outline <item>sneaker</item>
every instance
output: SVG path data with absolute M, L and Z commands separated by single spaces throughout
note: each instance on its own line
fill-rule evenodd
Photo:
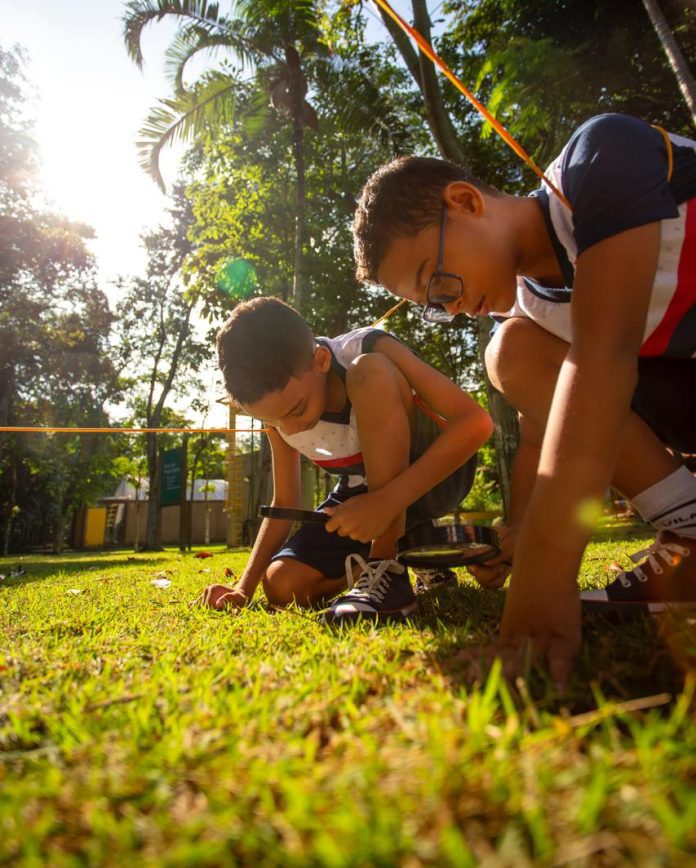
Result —
M 580 597 L 585 611 L 615 612 L 622 610 L 633 612 L 658 613 L 670 607 L 696 604 L 696 539 L 681 537 L 669 532 L 662 532 L 650 547 L 631 555 L 631 560 L 637 564 L 633 569 L 623 572 L 603 590 L 581 591 Z
M 458 583 L 457 577 L 453 570 L 445 568 L 422 568 L 418 569 L 412 568 L 415 578 L 414 591 L 418 594 L 440 589 L 444 587 L 457 587 Z
M 409 580 L 407 567 L 393 560 L 370 559 L 366 562 L 359 554 L 351 554 L 346 559 L 346 574 L 349 585 L 349 591 L 337 599 L 323 617 L 324 624 L 335 624 L 351 622 L 359 620 L 382 621 L 390 621 L 399 620 L 411 614 L 418 606 Z M 357 581 L 354 582 L 353 564 L 359 568 Z

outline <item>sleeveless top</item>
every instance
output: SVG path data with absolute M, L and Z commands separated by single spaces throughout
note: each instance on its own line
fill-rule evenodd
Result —
M 543 212 L 554 249 L 566 284 L 565 288 L 551 288 L 525 277 L 519 277 L 516 304 L 501 317 L 527 316 L 548 331 L 569 342 L 571 337 L 570 309 L 577 258 L 583 251 L 604 239 L 628 229 L 656 221 L 661 222 L 661 243 L 640 355 L 688 358 L 696 356 L 696 142 L 669 133 L 673 163 L 670 177 L 670 156 L 661 132 L 636 118 L 618 114 L 596 116 L 580 126 L 546 172 L 549 178 L 572 203 L 572 213 L 545 184 L 534 193 Z
M 329 473 L 339 477 L 335 491 L 344 496 L 365 493 L 368 482 L 361 452 L 355 411 L 347 398 L 344 408 L 338 413 L 325 412 L 315 426 L 310 430 L 288 435 L 278 430 L 279 435 L 293 448 Z M 438 517 L 454 510 L 472 487 L 477 457 L 473 456 L 469 461 L 409 507 L 407 522 L 409 526 L 416 522 Z M 334 338 L 319 337 L 316 341 L 330 350 L 332 370 L 345 381 L 347 367 L 357 356 L 374 351 L 376 341 L 385 336 L 393 340 L 398 339 L 380 329 L 365 326 Z M 411 433 L 410 463 L 420 457 L 436 438 L 446 422 L 414 395 L 417 408 Z

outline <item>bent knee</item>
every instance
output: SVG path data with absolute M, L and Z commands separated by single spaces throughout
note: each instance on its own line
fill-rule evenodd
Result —
M 266 597 L 271 604 L 278 605 L 286 605 L 294 601 L 294 583 L 292 579 L 292 574 L 294 571 L 287 563 L 282 560 L 278 560 L 271 563 L 265 571 L 262 581 L 263 587 Z
M 531 320 L 523 317 L 511 317 L 499 326 L 485 351 L 485 363 L 489 378 L 496 389 L 509 398 L 515 394 L 516 388 L 520 383 L 526 384 L 545 372 L 549 376 L 556 377 L 568 349 L 568 344 L 545 330 Z
M 266 570 L 262 580 L 264 591 L 269 603 L 282 606 L 291 604 L 297 600 L 302 602 L 306 595 L 311 578 L 309 569 L 301 562 L 291 559 L 280 559 L 271 563 Z

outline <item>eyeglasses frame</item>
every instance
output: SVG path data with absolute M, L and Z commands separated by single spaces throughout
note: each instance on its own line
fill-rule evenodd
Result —
M 444 277 L 456 280 L 459 284 L 459 292 L 456 296 L 447 299 L 448 303 L 457 301 L 463 293 L 463 282 L 460 275 L 443 270 L 445 228 L 447 216 L 447 207 L 444 203 L 441 215 L 436 268 L 430 277 L 426 285 L 425 298 L 425 303 L 422 307 L 421 316 L 424 321 L 437 323 L 450 322 L 454 321 L 454 315 L 449 313 L 444 307 L 443 303 L 430 300 L 431 287 L 434 281 Z

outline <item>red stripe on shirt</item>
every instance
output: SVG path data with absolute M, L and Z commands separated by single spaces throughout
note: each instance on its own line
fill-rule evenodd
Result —
M 640 356 L 660 356 L 666 351 L 672 336 L 680 321 L 696 301 L 696 199 L 692 198 L 687 204 L 684 239 L 682 245 L 677 276 L 677 286 L 663 318 L 641 347 Z
M 363 458 L 362 453 L 360 452 L 350 456 L 339 458 L 326 460 L 312 459 L 314 463 L 322 467 L 327 468 L 345 467 L 355 465 L 362 464 Z

